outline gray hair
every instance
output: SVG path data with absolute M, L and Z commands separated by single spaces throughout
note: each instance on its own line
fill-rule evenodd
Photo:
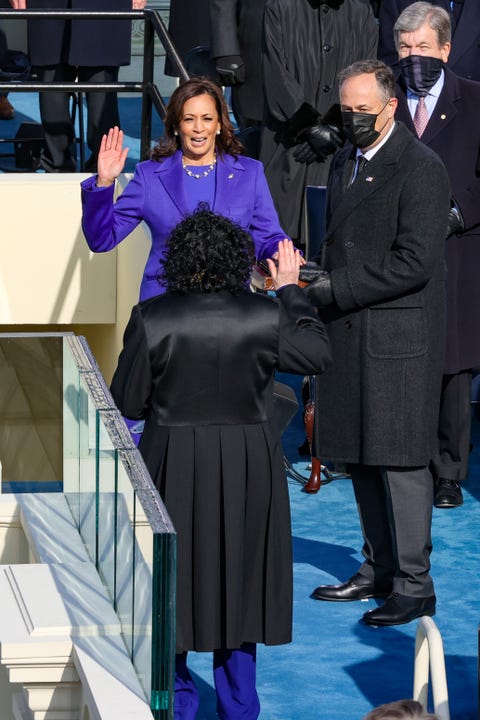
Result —
M 381 61 L 373 60 L 366 60 L 358 61 L 341 70 L 338 75 L 340 92 L 345 81 L 350 78 L 363 74 L 374 74 L 377 82 L 379 94 L 385 103 L 395 96 L 396 85 L 394 74 L 390 67 Z
M 399 16 L 394 26 L 394 37 L 396 49 L 399 50 L 400 33 L 409 33 L 417 31 L 420 27 L 426 23 L 436 32 L 437 40 L 440 48 L 451 41 L 451 26 L 450 17 L 447 11 L 442 8 L 423 1 L 419 1 L 407 6 Z

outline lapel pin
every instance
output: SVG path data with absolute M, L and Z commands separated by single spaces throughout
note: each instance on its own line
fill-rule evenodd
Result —
M 234 176 L 233 173 L 231 173 L 228 175 L 228 179 L 233 179 Z
M 366 182 L 371 182 L 375 179 L 371 176 L 367 176 L 365 179 Z
M 446 115 L 444 114 L 443 114 L 440 116 L 442 120 L 445 120 L 446 119 Z

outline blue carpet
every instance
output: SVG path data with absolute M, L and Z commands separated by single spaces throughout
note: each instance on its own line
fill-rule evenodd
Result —
M 317 584 L 346 580 L 356 569 L 360 561 L 361 535 L 350 480 L 342 479 L 326 485 L 312 497 L 301 492 L 301 486 L 293 480 L 289 482 L 292 514 L 294 559 L 294 642 L 287 646 L 258 649 L 258 689 L 262 707 L 261 720 L 359 720 L 375 705 L 412 696 L 415 623 L 395 628 L 370 628 L 359 623 L 360 615 L 376 605 L 374 600 L 352 603 L 332 603 L 315 601 L 308 596 Z M 436 584 L 437 610 L 435 621 L 443 636 L 452 720 L 478 720 L 477 637 L 480 614 L 480 558 L 477 550 L 480 522 L 480 433 L 478 422 L 473 420 L 474 440 L 469 476 L 464 485 L 465 505 L 460 509 L 434 510 L 432 572 Z M 191 654 L 190 664 L 200 688 L 202 704 L 197 720 L 212 720 L 216 717 L 210 654 Z M 119 96 L 121 122 L 127 136 L 126 144 L 130 149 L 126 170 L 131 171 L 139 159 L 140 99 Z M 9 97 L 17 112 L 16 120 L 0 122 L 0 138 L 14 136 L 21 122 L 38 120 L 38 97 L 17 92 Z M 304 438 L 302 422 L 299 415 L 284 435 L 286 457 L 299 468 L 305 468 L 296 452 Z M 154 139 L 161 135 L 161 123 L 157 118 L 152 126 Z M 5 143 L 0 146 L 0 154 L 8 149 Z M 291 380 L 299 391 L 299 380 Z M 9 160 L 0 158 L 1 166 Z

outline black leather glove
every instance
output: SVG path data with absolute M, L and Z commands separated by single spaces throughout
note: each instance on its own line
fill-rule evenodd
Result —
M 343 143 L 343 138 L 336 128 L 322 123 L 319 123 L 306 129 L 302 135 L 306 140 L 316 155 L 316 159 L 323 162 L 327 157 L 335 152 Z
M 308 165 L 317 160 L 317 155 L 310 145 L 307 141 L 306 141 L 294 147 L 293 155 L 294 159 L 298 162 L 307 164 Z
M 231 86 L 243 83 L 245 80 L 245 67 L 242 57 L 237 55 L 218 57 L 215 60 L 216 69 L 220 77 L 222 84 L 226 86 Z
M 304 282 L 309 283 L 317 279 L 321 275 L 325 272 L 318 264 L 318 263 L 310 259 L 300 266 L 299 275 L 299 280 Z
M 448 221 L 447 238 L 448 238 L 464 229 L 464 223 L 462 215 L 457 205 L 453 202 L 451 208 L 449 212 Z
M 320 270 L 317 279 L 309 283 L 303 290 L 314 306 L 322 308 L 326 307 L 333 303 L 334 299 L 333 294 L 330 273 L 324 270 Z

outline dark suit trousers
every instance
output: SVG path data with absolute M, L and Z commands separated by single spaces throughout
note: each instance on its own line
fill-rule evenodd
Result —
M 457 374 L 443 375 L 438 428 L 438 449 L 431 462 L 432 472 L 435 478 L 440 477 L 451 480 L 459 481 L 464 479 L 467 475 L 470 450 L 471 422 L 471 393 L 472 371 L 467 369 Z
M 71 118 L 69 93 L 46 92 L 40 94 L 40 113 L 46 141 L 47 151 L 41 165 L 48 171 L 69 172 L 76 170 L 76 150 L 74 146 L 75 133 Z M 87 144 L 93 155 L 87 164 L 87 170 L 96 171 L 96 160 L 102 136 L 109 128 L 119 124 L 118 102 L 116 93 L 90 92 L 86 97 L 88 114 L 87 127 Z M 74 67 L 67 65 L 55 65 L 57 66 L 39 68 L 39 79 L 43 82 L 72 82 L 78 77 L 79 82 L 98 82 L 111 83 L 118 79 L 118 67 L 99 68 L 95 67 Z
M 433 594 L 433 582 L 430 575 L 431 531 L 433 488 L 431 473 L 427 468 L 398 468 L 355 465 L 349 465 L 347 470 L 351 473 L 364 540 L 363 553 L 365 560 L 359 570 L 361 574 L 381 585 L 393 581 L 393 591 L 410 597 L 426 597 Z

